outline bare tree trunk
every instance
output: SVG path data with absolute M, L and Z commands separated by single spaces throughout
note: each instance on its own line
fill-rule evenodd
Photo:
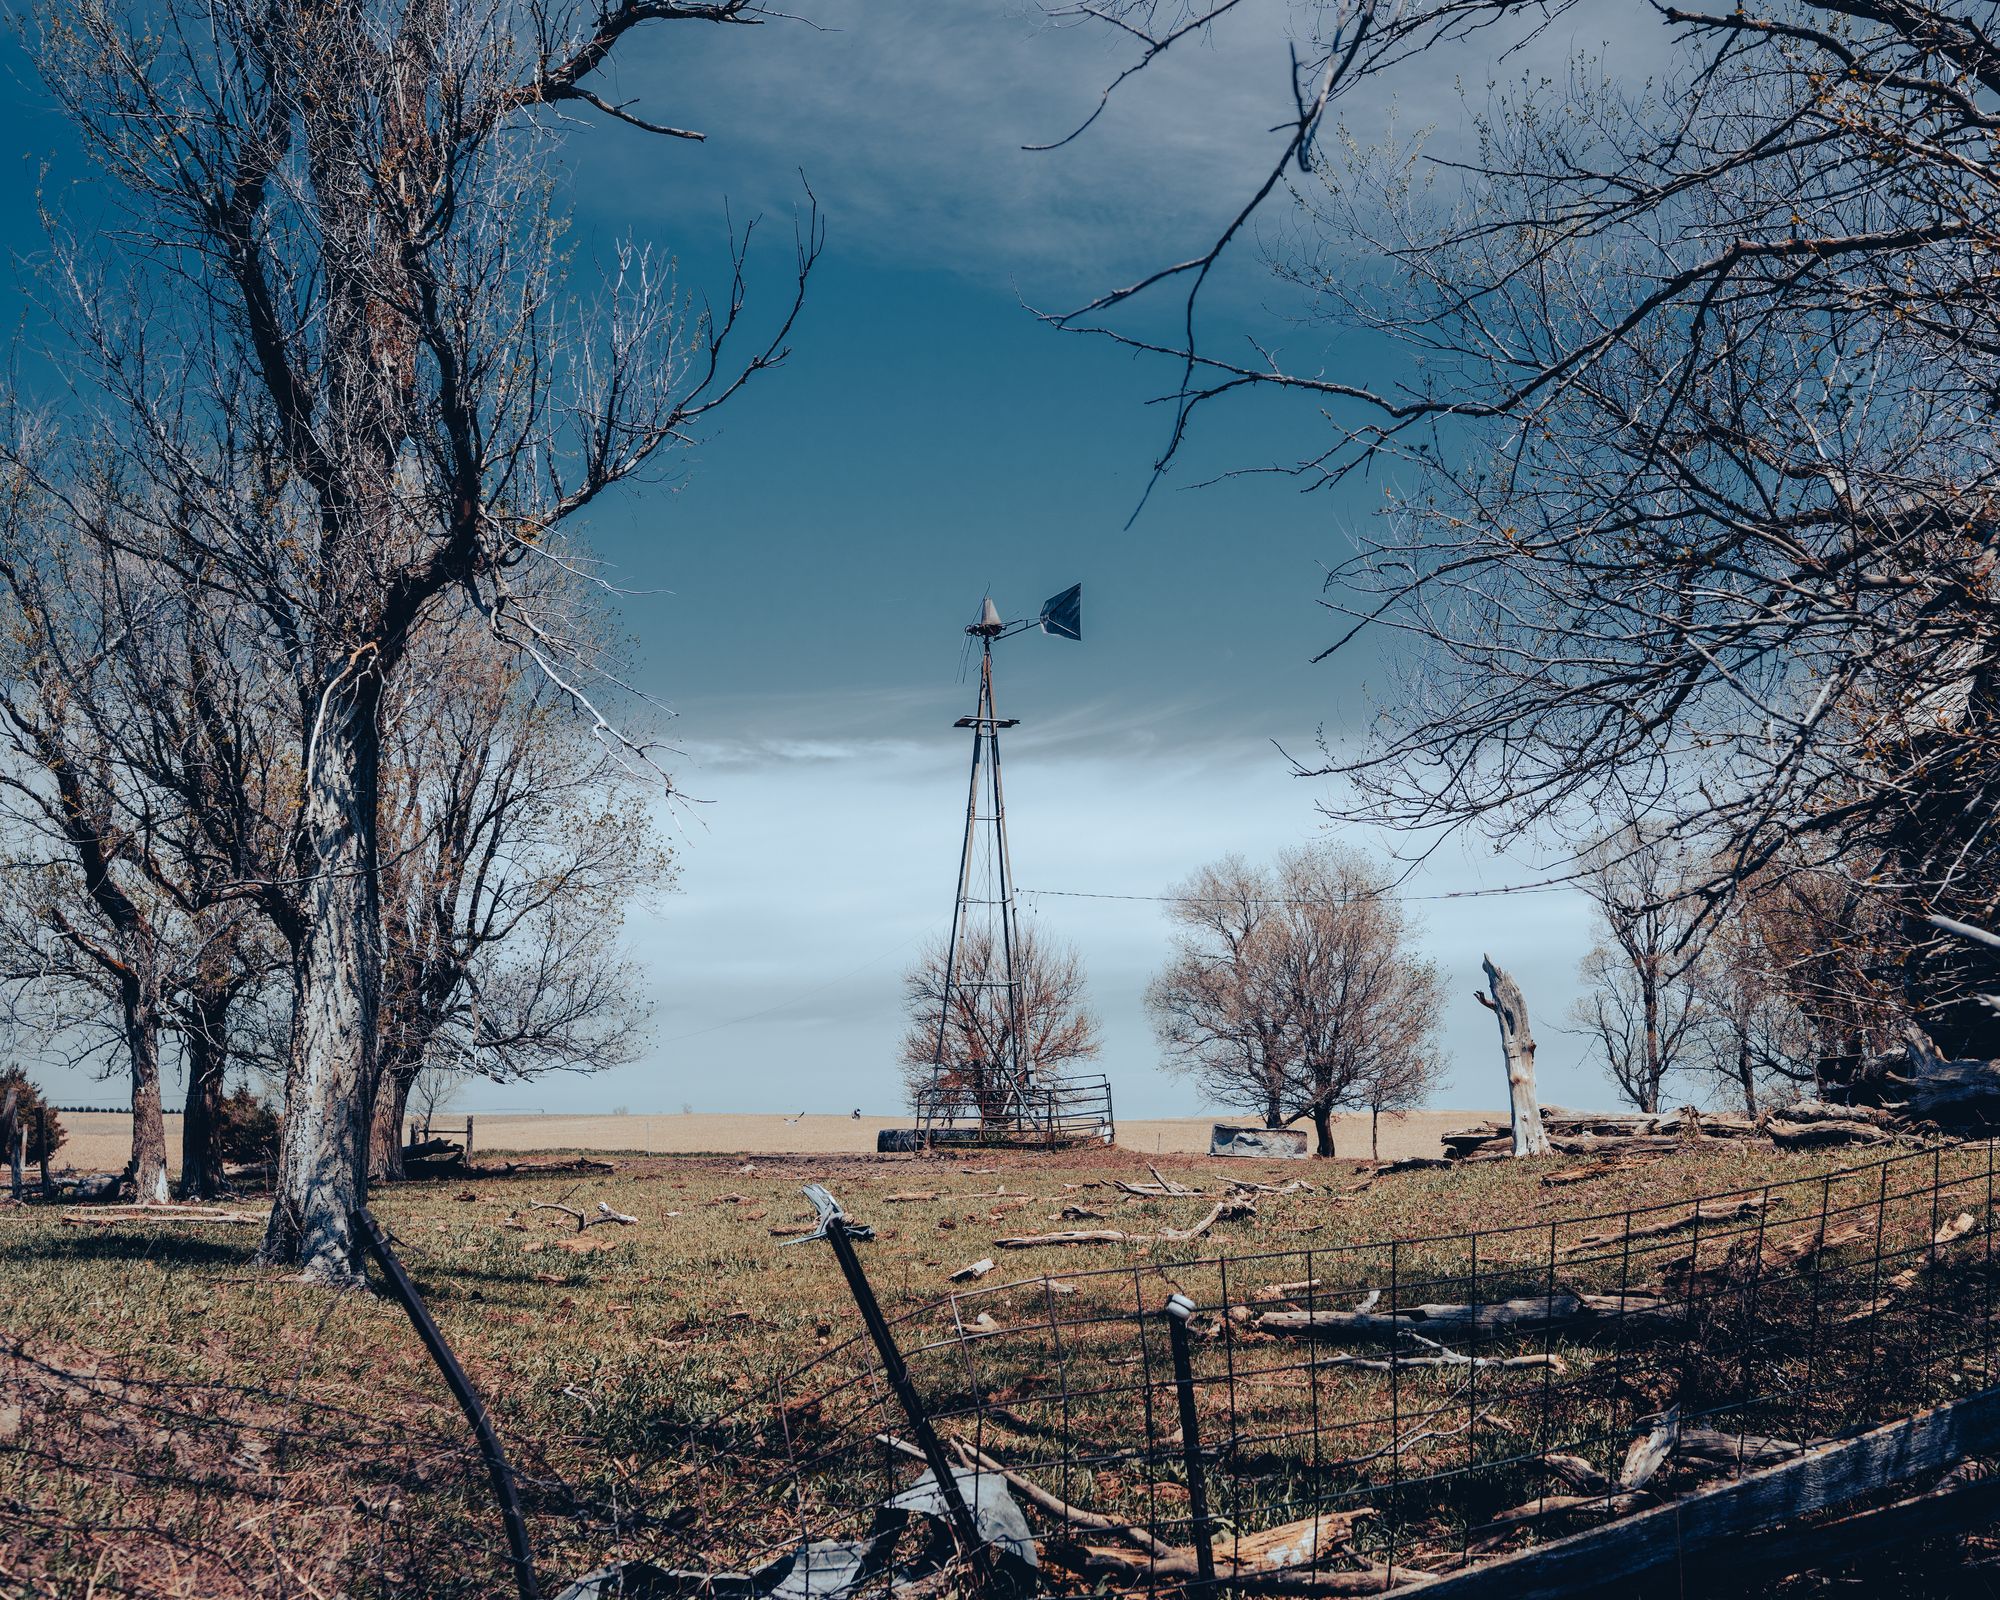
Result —
M 314 740 L 305 793 L 304 842 L 312 854 L 304 930 L 293 955 L 294 1012 L 274 1203 L 261 1254 L 267 1263 L 298 1267 L 308 1278 L 341 1285 L 357 1281 L 360 1261 L 351 1216 L 365 1198 L 370 1090 L 373 1084 L 381 958 L 376 842 L 379 736 L 375 721 L 380 685 L 371 671 L 330 693 Z
M 185 1199 L 211 1199 L 220 1193 L 222 1185 L 221 1106 L 228 1059 L 227 1034 L 230 990 L 197 981 L 186 1045 L 188 1079 L 184 1117 L 182 1166 L 178 1192 Z
M 1657 1114 L 1660 1107 L 1660 1090 L 1663 1073 L 1661 1054 L 1658 983 L 1656 973 L 1650 968 L 1642 974 L 1642 993 L 1644 1024 L 1644 1079 L 1641 1085 L 1640 1111 L 1649 1115 Z
M 419 1063 L 397 1058 L 382 1063 L 374 1101 L 369 1144 L 369 1175 L 371 1179 L 400 1180 L 406 1176 L 403 1159 L 408 1101 Z
M 1476 994 L 1476 998 L 1496 1014 L 1507 1071 L 1513 1139 L 1513 1154 L 1517 1157 L 1547 1154 L 1550 1148 L 1543 1126 L 1535 1091 L 1534 1074 L 1535 1045 L 1522 992 L 1514 979 L 1491 962 L 1490 956 L 1481 957 L 1492 995 Z
M 1746 1041 L 1739 1041 L 1737 1072 L 1742 1091 L 1746 1116 L 1754 1120 L 1758 1114 L 1752 1057 Z
M 1333 1111 L 1330 1105 L 1316 1103 L 1309 1114 L 1316 1132 L 1316 1158 L 1332 1158 L 1335 1154 L 1332 1126 Z
M 164 1204 L 169 1200 L 168 1163 L 159 1067 L 157 985 L 150 959 L 141 958 L 119 981 L 131 1075 L 132 1143 L 127 1175 L 136 1203 Z

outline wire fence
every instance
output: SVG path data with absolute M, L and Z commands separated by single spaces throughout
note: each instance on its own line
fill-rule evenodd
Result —
M 929 1426 L 970 1491 L 988 1478 L 1017 1497 L 1039 1547 L 1038 1585 L 1058 1591 L 1374 1592 L 1450 1571 L 1800 1457 L 1813 1446 L 1992 1386 L 1995 1147 L 1986 1143 L 1905 1154 L 1862 1169 L 1607 1215 L 1396 1240 L 1070 1271 L 954 1294 L 887 1324 Z M 676 1582 L 759 1593 L 837 1549 L 850 1563 L 813 1593 L 855 1593 L 909 1581 L 895 1554 L 876 1549 L 884 1512 L 923 1469 L 912 1425 L 875 1344 L 860 1338 L 801 1368 L 664 1452 L 657 1491 L 619 1518 L 620 1543 Z
M 100 1567 L 95 1593 L 541 1595 L 710 1595 L 738 1600 L 831 1600 L 882 1592 L 1368 1594 L 1441 1579 L 1784 1466 L 1872 1427 L 1994 1388 L 1995 1146 L 1974 1144 L 1907 1152 L 1863 1168 L 1613 1213 L 1384 1241 L 1214 1256 L 1168 1232 L 1110 1269 L 1055 1246 L 1020 1257 L 1054 1269 L 884 1315 L 874 1310 L 864 1231 L 838 1220 L 804 1250 L 846 1249 L 859 1304 L 853 1336 L 783 1374 L 731 1373 L 738 1399 L 711 1411 L 687 1393 L 654 1396 L 641 1416 L 583 1410 L 561 1438 L 503 1438 L 536 1563 L 525 1575 L 511 1559 L 483 1457 L 444 1385 L 415 1353 L 357 1406 L 351 1390 L 175 1377 L 171 1350 L 126 1362 L 45 1343 L 0 1344 L 0 1594 L 12 1573 L 92 1571 L 92 1551 L 146 1520 L 147 1571 Z M 398 1316 L 394 1308 L 337 1295 L 313 1330 L 272 1320 L 272 1337 L 299 1341 L 301 1375 L 353 1318 Z

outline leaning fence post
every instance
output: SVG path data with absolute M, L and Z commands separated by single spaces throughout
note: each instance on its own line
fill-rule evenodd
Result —
M 389 1244 L 387 1236 L 365 1206 L 353 1213 L 356 1230 L 377 1262 L 424 1345 L 445 1378 L 473 1430 L 483 1456 L 504 1523 L 518 1592 L 522 1600 L 539 1600 L 528 1533 L 511 1471 L 480 1399 Z
M 854 1248 L 854 1241 L 872 1239 L 873 1228 L 850 1222 L 831 1192 L 817 1184 L 804 1186 L 803 1192 L 818 1210 L 818 1225 L 813 1232 L 783 1241 L 788 1247 L 825 1237 L 831 1247 L 881 1360 L 885 1379 L 896 1396 L 945 1503 L 949 1518 L 981 1581 L 991 1576 L 984 1540 L 939 1441 Z
M 1169 1297 L 1164 1309 L 1174 1370 L 1181 1427 L 1183 1459 L 1188 1482 L 1192 1533 L 1201 1585 L 1212 1590 L 1216 1580 L 1212 1548 L 1212 1538 L 1191 1361 L 1188 1321 L 1196 1308 L 1190 1297 L 1178 1292 Z

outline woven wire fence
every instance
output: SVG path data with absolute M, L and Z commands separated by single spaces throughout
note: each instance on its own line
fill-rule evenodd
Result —
M 925 1428 L 967 1490 L 1004 1482 L 1032 1531 L 1045 1590 L 1365 1593 L 1453 1570 L 1796 1458 L 1812 1446 L 1979 1391 L 1994 1384 L 1994 1145 L 1976 1144 L 1912 1152 L 1843 1172 L 1604 1215 L 1387 1241 L 1178 1260 L 1169 1241 L 1144 1260 L 1091 1270 L 1081 1250 L 1043 1249 L 1044 1274 L 954 1294 L 888 1320 L 889 1358 L 866 1336 L 837 1346 L 706 1424 L 682 1430 L 642 1474 L 650 1488 L 602 1517 L 606 1555 L 645 1556 L 661 1582 L 715 1592 L 766 1593 L 789 1571 L 792 1592 L 855 1594 L 911 1581 L 882 1543 L 885 1507 L 923 1475 Z M 822 1581 L 801 1558 L 838 1547 L 846 1566 Z M 906 1361 L 916 1416 L 891 1379 L 894 1359 Z

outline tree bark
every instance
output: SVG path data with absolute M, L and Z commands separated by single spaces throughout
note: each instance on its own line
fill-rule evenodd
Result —
M 1332 1129 L 1332 1107 L 1323 1104 L 1313 1106 L 1310 1115 L 1316 1134 L 1316 1158 L 1331 1158 L 1336 1154 Z
M 1523 994 L 1515 980 L 1483 955 L 1482 964 L 1492 993 L 1475 996 L 1496 1015 L 1507 1072 L 1514 1155 L 1518 1157 L 1548 1154 L 1550 1147 L 1542 1122 L 1534 1082 L 1535 1045 Z
M 274 1203 L 261 1254 L 269 1264 L 298 1267 L 308 1279 L 345 1286 L 360 1279 L 359 1245 L 351 1220 L 366 1194 L 368 1133 L 381 971 L 381 938 L 377 865 L 377 803 L 380 749 L 376 718 L 381 682 L 367 666 L 327 691 L 309 752 L 302 834 L 307 915 L 292 960 L 294 1012 Z
M 158 1049 L 158 994 L 150 958 L 129 965 L 119 984 L 131 1076 L 132 1144 L 127 1176 L 135 1202 L 143 1204 L 166 1204 L 170 1197 Z
M 1656 972 L 1657 957 L 1648 955 L 1647 967 L 1642 977 L 1642 989 L 1644 1020 L 1644 1080 L 1642 1084 L 1639 1109 L 1646 1115 L 1658 1114 L 1661 1082 L 1663 1076 L 1659 1019 L 1659 989 Z
M 400 1180 L 406 1176 L 403 1158 L 408 1102 L 419 1063 L 390 1058 L 381 1064 L 371 1120 L 369 1147 L 369 1175 L 371 1179 Z
M 221 1106 L 228 1059 L 227 1028 L 231 995 L 226 983 L 220 987 L 199 980 L 192 1001 L 186 1048 L 188 1078 L 184 1116 L 182 1166 L 178 1191 L 183 1199 L 213 1199 L 222 1191 Z

